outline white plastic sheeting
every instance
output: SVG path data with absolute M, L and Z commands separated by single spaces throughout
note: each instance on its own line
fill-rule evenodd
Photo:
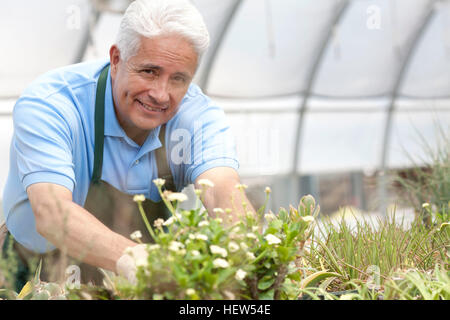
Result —
M 417 138 L 419 134 L 432 144 L 436 139 L 435 120 L 447 131 L 450 123 L 450 1 L 406 0 L 193 0 L 203 14 L 211 34 L 211 50 L 204 56 L 195 79 L 210 96 L 226 110 L 236 137 L 242 176 L 305 174 L 355 170 L 374 170 L 384 167 L 403 167 L 412 165 L 408 155 L 418 155 L 421 151 Z M 122 14 L 100 12 L 96 21 L 94 2 L 86 0 L 3 0 L 0 4 L 0 35 L 4 45 L 0 53 L 0 100 L 1 126 L 0 189 L 4 184 L 8 165 L 9 141 L 12 132 L 10 114 L 15 98 L 32 79 L 50 69 L 75 62 L 108 57 L 108 49 L 114 42 Z

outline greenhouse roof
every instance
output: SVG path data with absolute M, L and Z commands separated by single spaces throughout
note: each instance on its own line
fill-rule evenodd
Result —
M 194 0 L 195 4 L 203 14 L 211 35 L 211 47 L 203 59 L 194 81 L 225 110 L 235 133 L 243 176 L 305 174 L 357 170 L 377 170 L 411 166 L 409 155 L 420 155 L 419 135 L 432 144 L 436 139 L 436 123 L 447 131 L 450 121 L 450 1 L 412 0 Z M 37 1 L 7 0 L 0 5 L 0 34 L 7 47 L 0 52 L 0 103 L 2 139 L 1 147 L 6 155 L 12 130 L 11 111 L 15 100 L 26 85 L 43 72 L 64 65 L 88 60 L 108 57 L 109 48 L 114 42 L 123 10 L 130 1 L 44 0 Z

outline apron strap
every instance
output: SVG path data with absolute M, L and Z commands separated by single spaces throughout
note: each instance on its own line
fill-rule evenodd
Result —
M 102 170 L 104 142 L 105 96 L 108 72 L 110 67 L 108 64 L 102 71 L 98 79 L 96 92 L 95 113 L 94 119 L 95 121 L 95 134 L 94 157 L 94 166 L 92 178 L 92 183 L 96 184 L 100 183 Z M 165 140 L 166 125 L 165 124 L 161 126 L 159 138 L 163 146 L 155 150 L 155 155 L 158 172 L 158 177 L 162 178 L 166 180 L 165 189 L 172 191 L 176 191 L 173 177 L 167 160 Z
M 159 138 L 163 146 L 155 150 L 155 155 L 158 172 L 158 177 L 166 180 L 163 189 L 175 192 L 177 191 L 174 182 L 173 176 L 171 172 L 167 158 L 166 150 L 165 138 L 166 128 L 166 124 L 163 124 L 160 129 Z
M 104 124 L 105 110 L 104 106 L 105 102 L 105 93 L 108 73 L 109 69 L 109 64 L 102 71 L 97 82 L 97 86 L 95 108 L 95 118 L 94 116 L 95 124 L 94 123 L 95 131 L 94 158 L 94 166 L 92 180 L 93 184 L 98 184 L 100 182 L 102 171 L 103 156 L 104 138 Z

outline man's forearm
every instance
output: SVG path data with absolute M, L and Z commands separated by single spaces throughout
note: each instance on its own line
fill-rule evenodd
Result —
M 70 256 L 92 265 L 113 271 L 115 272 L 116 262 L 123 253 L 126 247 L 137 245 L 136 243 L 112 231 L 82 207 L 68 200 L 59 201 L 58 210 L 53 210 L 44 214 L 36 215 L 38 232 L 58 248 L 64 251 Z

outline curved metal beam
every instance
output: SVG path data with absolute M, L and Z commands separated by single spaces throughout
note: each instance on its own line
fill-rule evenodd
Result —
M 89 14 L 90 16 L 87 25 L 80 47 L 75 56 L 73 63 L 77 63 L 81 62 L 88 48 L 89 43 L 92 43 L 92 30 L 97 24 L 101 13 L 102 12 L 98 10 L 98 8 L 93 5 L 89 3 Z
M 383 214 L 386 213 L 387 184 L 386 179 L 387 160 L 389 153 L 388 145 L 392 129 L 393 118 L 396 102 L 398 98 L 400 89 L 403 83 L 412 59 L 424 34 L 436 13 L 435 6 L 438 0 L 432 0 L 429 5 L 421 23 L 410 43 L 404 60 L 397 76 L 393 89 L 389 107 L 388 107 L 383 139 L 383 145 L 380 168 L 379 187 L 380 210 Z
M 305 113 L 311 94 L 311 89 L 316 79 L 318 71 L 324 56 L 329 43 L 332 37 L 335 26 L 339 24 L 343 16 L 347 10 L 350 4 L 350 0 L 345 0 L 338 8 L 337 12 L 329 28 L 328 32 L 323 41 L 316 59 L 310 72 L 308 76 L 307 87 L 306 87 L 302 104 L 299 110 L 299 121 L 297 126 L 296 135 L 293 164 L 292 169 L 292 175 L 296 177 L 299 164 L 299 155 L 301 147 L 301 143 Z
M 209 56 L 206 56 L 205 59 L 204 71 L 198 82 L 199 87 L 206 93 L 206 85 L 208 84 L 209 80 L 211 74 L 212 66 L 221 47 L 226 34 L 240 6 L 244 0 L 236 0 L 236 1 L 229 13 L 228 17 L 219 35 L 218 36 L 217 41 L 214 46 L 211 47 Z

